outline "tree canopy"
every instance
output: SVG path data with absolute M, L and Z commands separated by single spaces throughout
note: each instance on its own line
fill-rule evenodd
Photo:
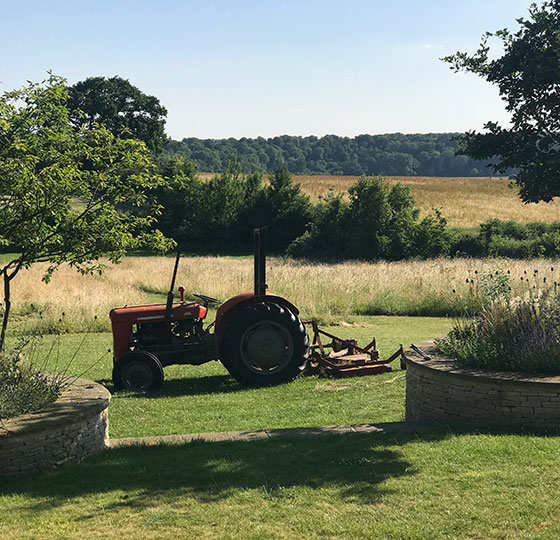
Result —
M 382 135 L 362 135 L 352 138 L 329 135 L 320 138 L 313 136 L 306 137 L 285 135 L 266 139 L 261 137 L 254 139 L 208 139 L 186 138 L 181 141 L 170 140 L 164 150 L 165 154 L 187 156 L 196 161 L 200 170 L 211 172 L 223 172 L 231 161 L 236 160 L 244 173 L 258 172 L 273 173 L 285 163 L 292 174 L 366 175 L 449 176 L 488 176 L 487 161 L 477 161 L 462 155 L 456 155 L 457 145 L 453 133 L 427 134 L 405 134 L 395 133 Z
M 311 203 L 308 196 L 302 193 L 299 185 L 294 184 L 285 166 L 279 169 L 264 182 L 263 175 L 258 173 L 247 175 L 242 174 L 237 164 L 233 163 L 222 173 L 207 181 L 202 180 L 196 176 L 196 168 L 191 160 L 176 156 L 160 158 L 159 170 L 166 180 L 164 186 L 156 191 L 158 201 L 166 209 L 158 223 L 165 235 L 175 240 L 182 249 L 196 253 L 235 253 L 250 252 L 252 245 L 252 229 L 267 227 L 267 252 L 283 253 L 291 242 L 303 233 L 311 214 Z
M 308 223 L 306 232 L 294 241 L 288 248 L 288 252 L 291 256 L 322 260 L 337 260 L 345 259 L 376 260 L 380 259 L 397 260 L 418 256 L 425 257 L 436 256 L 448 251 L 451 241 L 451 235 L 446 226 L 446 221 L 437 211 L 419 221 L 419 210 L 416 206 L 409 187 L 398 183 L 392 186 L 382 177 L 367 177 L 363 176 L 348 189 L 348 201 L 340 194 L 331 193 L 314 207 L 312 217 Z
M 477 51 L 472 55 L 460 51 L 443 59 L 456 71 L 462 71 L 476 74 L 497 86 L 511 116 L 511 126 L 504 127 L 493 121 L 486 122 L 483 133 L 471 131 L 460 137 L 461 152 L 475 159 L 495 158 L 492 169 L 500 174 L 511 168 L 517 168 L 516 182 L 520 188 L 520 196 L 526 202 L 548 201 L 560 195 L 560 0 L 549 0 L 539 6 L 532 4 L 529 9 L 529 19 L 517 19 L 520 27 L 514 34 L 507 29 L 485 33 Z M 498 38 L 503 48 L 503 55 L 491 60 L 489 40 L 493 37 Z
M 75 126 L 89 128 L 95 123 L 101 123 L 117 137 L 142 140 L 153 153 L 159 153 L 167 141 L 164 129 L 167 110 L 162 106 L 157 98 L 144 93 L 125 79 L 116 76 L 111 78 L 99 77 L 91 77 L 70 87 L 69 92 L 68 106 L 71 111 L 70 119 Z
M 0 97 L 0 236 L 0 246 L 11 247 L 19 252 L 0 266 L 4 284 L 4 308 L 0 345 L 2 351 L 10 307 L 10 283 L 19 271 L 41 261 L 50 263 L 45 279 L 62 263 L 66 262 L 83 272 L 101 271 L 100 257 L 105 256 L 116 263 L 129 249 L 141 246 L 165 249 L 170 244 L 153 225 L 160 209 L 148 194 L 162 183 L 144 143 L 135 140 L 119 138 L 106 128 L 94 122 L 77 130 L 70 120 L 70 112 L 66 106 L 68 91 L 64 79 L 52 75 L 41 84 L 30 83 L 22 89 L 5 93 Z

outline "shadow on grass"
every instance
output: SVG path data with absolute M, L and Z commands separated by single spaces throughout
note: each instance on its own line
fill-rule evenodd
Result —
M 192 498 L 201 503 L 223 500 L 248 490 L 257 490 L 264 497 L 272 499 L 291 497 L 290 488 L 298 487 L 329 490 L 333 496 L 359 504 L 372 504 L 389 492 L 384 483 L 387 479 L 415 474 L 415 468 L 401 456 L 400 446 L 416 439 L 437 441 L 449 436 L 444 430 L 421 435 L 406 433 L 357 434 L 302 438 L 276 437 L 251 441 L 233 441 L 217 443 L 193 442 L 181 445 L 140 446 L 112 449 L 78 464 L 68 465 L 58 470 L 46 471 L 33 477 L 6 479 L 0 489 L 0 495 L 25 494 L 20 509 L 31 512 L 50 509 L 68 501 L 90 495 L 97 496 L 121 491 L 108 497 L 112 502 L 103 503 L 116 508 L 123 506 L 144 507 L 174 502 L 182 497 Z
M 176 378 L 165 379 L 161 388 L 157 390 L 146 391 L 116 390 L 113 384 L 112 380 L 106 378 L 96 379 L 96 382 L 106 387 L 112 394 L 116 392 L 128 398 L 142 398 L 146 399 L 217 394 L 239 393 L 248 391 L 265 390 L 271 387 L 257 387 L 239 384 L 230 374 L 224 374 Z M 309 372 L 301 375 L 298 379 L 303 379 L 316 376 L 316 374 Z M 330 378 L 325 377 L 323 381 L 328 382 Z M 277 386 L 281 386 L 292 383 L 287 382 Z
M 136 392 L 128 390 L 118 391 L 114 388 L 112 380 L 106 379 L 99 379 L 95 381 L 103 385 L 112 393 L 117 392 L 128 398 L 162 398 L 182 396 L 191 396 L 239 392 L 250 390 L 253 388 L 243 386 L 230 376 L 225 374 L 223 375 L 211 375 L 203 377 L 188 377 L 165 380 L 162 387 L 157 390 Z

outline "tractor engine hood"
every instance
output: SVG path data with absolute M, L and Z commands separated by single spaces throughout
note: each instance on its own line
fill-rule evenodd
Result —
M 166 304 L 155 304 L 151 305 L 145 305 L 115 308 L 110 311 L 110 318 L 113 324 L 120 323 L 137 324 L 135 323 L 164 321 L 166 308 Z M 181 320 L 195 318 L 203 319 L 207 313 L 207 308 L 199 304 L 194 303 L 173 303 L 171 311 L 171 320 Z

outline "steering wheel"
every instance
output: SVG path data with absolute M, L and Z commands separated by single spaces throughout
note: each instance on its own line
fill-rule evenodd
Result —
M 215 303 L 219 305 L 223 303 L 223 302 L 217 299 L 204 295 L 196 293 L 193 293 L 193 296 L 201 300 L 202 304 L 207 308 L 208 304 Z

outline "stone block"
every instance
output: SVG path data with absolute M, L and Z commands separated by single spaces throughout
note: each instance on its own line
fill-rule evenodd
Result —
M 107 409 L 110 399 L 109 393 L 103 386 L 78 378 L 74 383 L 66 387 L 57 401 L 40 411 L 5 421 L 6 434 L 0 435 L 0 476 L 26 473 L 65 463 L 97 452 L 105 447 L 108 436 L 108 420 Z
M 430 351 L 431 360 L 427 361 L 407 350 L 406 399 L 406 420 L 436 420 L 452 422 L 459 417 L 463 423 L 470 422 L 476 425 L 496 425 L 516 427 L 524 427 L 533 425 L 556 429 L 560 429 L 560 377 L 528 376 L 524 374 L 489 372 L 473 369 L 461 369 L 449 359 L 442 356 L 433 346 L 433 342 L 427 342 L 418 345 L 423 349 Z

